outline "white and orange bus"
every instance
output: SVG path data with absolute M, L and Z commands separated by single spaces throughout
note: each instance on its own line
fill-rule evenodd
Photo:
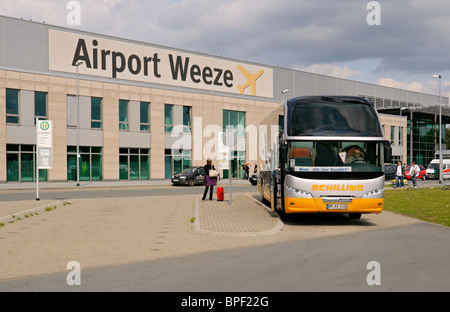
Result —
M 391 163 L 391 148 L 389 142 L 385 140 L 379 117 L 372 103 L 362 98 L 350 96 L 312 96 L 308 97 L 297 97 L 287 100 L 260 124 L 267 126 L 279 125 L 280 131 L 267 138 L 264 148 L 267 156 L 258 173 L 258 187 L 264 201 L 269 202 L 273 210 L 282 215 L 301 213 L 348 213 L 350 218 L 359 219 L 363 213 L 381 213 L 384 202 L 384 163 Z

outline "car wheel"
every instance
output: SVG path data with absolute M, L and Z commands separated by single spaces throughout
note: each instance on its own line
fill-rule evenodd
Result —
M 189 186 L 194 186 L 195 184 L 195 180 L 194 179 L 190 179 L 188 182 Z

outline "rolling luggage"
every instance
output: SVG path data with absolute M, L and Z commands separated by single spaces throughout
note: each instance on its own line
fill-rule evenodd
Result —
M 217 200 L 219 201 L 223 201 L 224 199 L 224 192 L 223 187 L 217 187 Z

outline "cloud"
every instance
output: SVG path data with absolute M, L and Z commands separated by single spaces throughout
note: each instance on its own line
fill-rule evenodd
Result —
M 347 66 L 341 66 L 333 64 L 314 64 L 312 65 L 307 67 L 299 68 L 300 70 L 313 73 L 320 74 L 341 78 L 347 78 L 359 76 L 362 72 L 358 70 L 354 70 Z
M 398 81 L 392 78 L 377 78 L 377 83 L 382 86 L 397 88 L 417 92 L 425 93 L 434 95 L 438 95 L 439 92 L 438 87 L 438 82 L 436 79 L 425 81 L 420 81 L 404 82 Z M 441 86 L 441 90 L 442 96 L 450 97 L 450 81 L 442 81 Z
M 368 1 L 354 0 L 328 1 L 322 0 L 311 1 L 303 0 L 230 0 L 226 1 L 220 0 L 78 0 L 81 7 L 81 25 L 73 28 L 97 33 L 184 49 L 271 65 L 292 68 L 296 67 L 319 73 L 345 78 L 372 75 L 379 77 L 390 77 L 398 82 L 412 75 L 428 75 L 437 72 L 450 77 L 450 44 L 450 21 L 448 14 L 450 7 L 448 0 L 413 1 L 409 0 L 380 1 L 381 26 L 371 26 L 367 24 L 367 16 L 371 11 L 366 8 Z M 0 0 L 2 14 L 67 27 L 66 18 L 69 11 L 65 8 L 69 0 Z M 378 59 L 376 70 L 367 71 L 365 65 L 352 70 L 352 63 Z M 424 89 L 418 77 L 418 84 L 407 82 L 407 88 Z

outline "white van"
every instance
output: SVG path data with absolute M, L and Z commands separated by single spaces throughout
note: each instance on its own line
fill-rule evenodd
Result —
M 428 166 L 426 170 L 426 177 L 427 179 L 431 179 L 438 178 L 439 170 L 439 159 L 433 159 Z M 444 159 L 442 160 L 443 164 L 443 179 L 449 179 L 450 177 L 450 159 Z M 437 175 L 435 175 L 435 170 L 437 171 Z

